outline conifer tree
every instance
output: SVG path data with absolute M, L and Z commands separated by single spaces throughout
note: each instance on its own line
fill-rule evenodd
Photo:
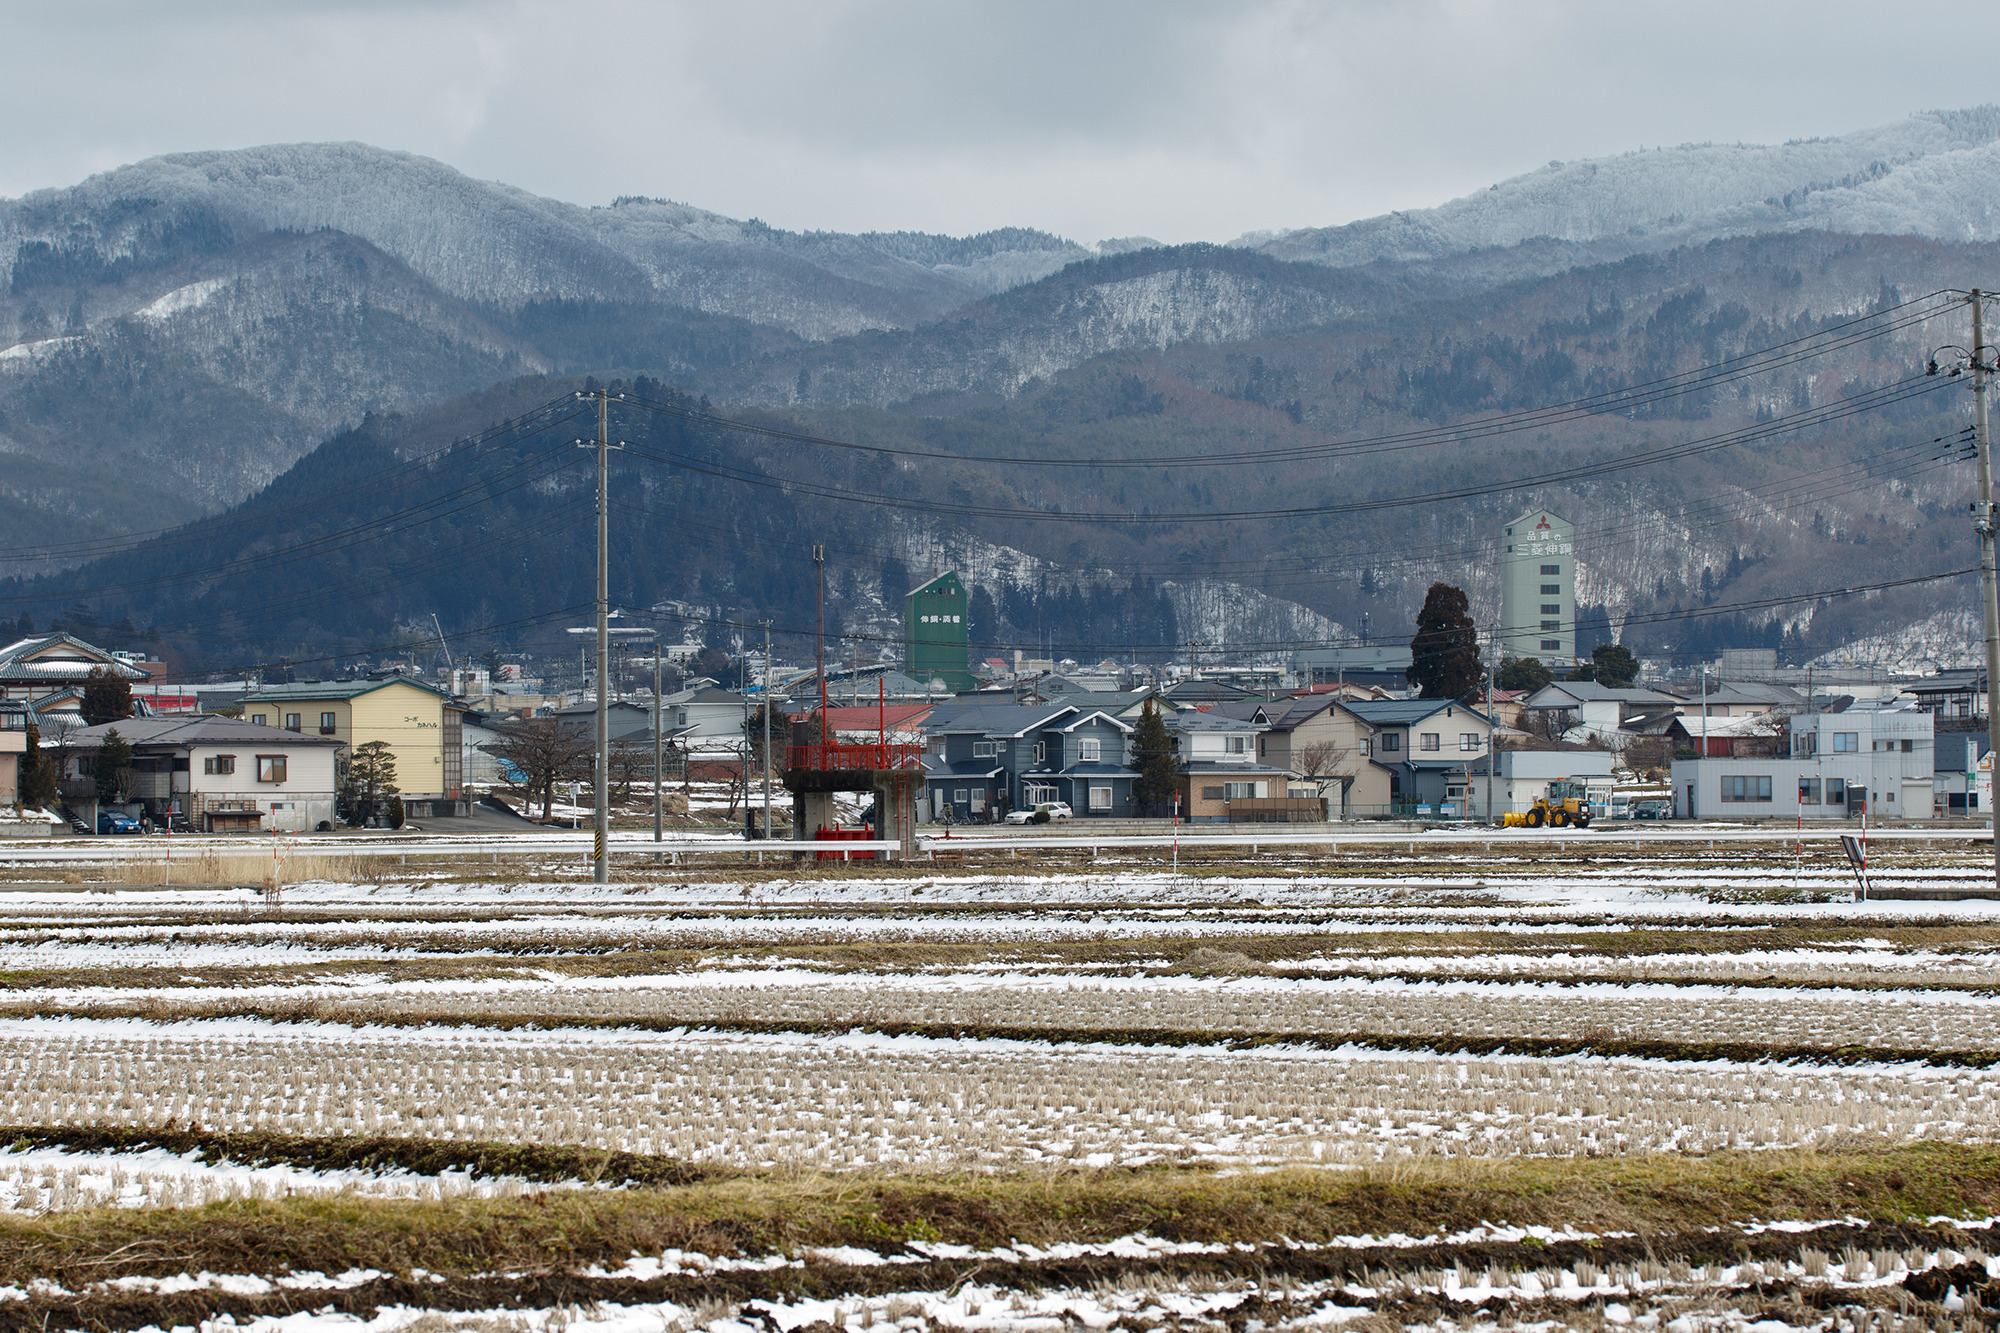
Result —
M 1412 663 L 1406 672 L 1406 680 L 1419 686 L 1421 699 L 1463 699 L 1477 689 L 1482 669 L 1476 627 L 1469 615 L 1469 602 L 1463 590 L 1440 582 L 1432 584 L 1417 620 L 1417 630 L 1412 642 Z
M 1147 699 L 1133 735 L 1131 766 L 1140 773 L 1133 787 L 1134 802 L 1142 813 L 1156 815 L 1166 813 L 1178 787 L 1178 770 L 1171 739 L 1155 701 Z
M 105 733 L 93 765 L 93 774 L 100 803 L 109 804 L 116 800 L 128 787 L 132 748 L 113 727 Z

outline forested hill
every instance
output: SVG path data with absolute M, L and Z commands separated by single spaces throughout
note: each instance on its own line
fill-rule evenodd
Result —
M 430 644 L 433 612 L 461 649 L 511 644 L 560 649 L 563 625 L 587 623 L 594 591 L 595 451 L 576 442 L 595 433 L 595 407 L 573 396 L 597 382 L 530 377 L 412 414 L 382 414 L 324 443 L 245 503 L 52 578 L 0 587 L 0 597 L 31 593 L 36 627 L 131 624 L 138 638 L 166 643 L 191 671 L 291 662 L 329 670 L 347 654 L 374 654 L 403 639 Z M 667 600 L 685 604 L 655 619 L 670 639 L 684 632 L 725 644 L 763 617 L 795 648 L 813 624 L 812 544 L 829 547 L 830 634 L 851 638 L 838 652 L 873 654 L 894 632 L 880 623 L 883 587 L 897 600 L 913 578 L 897 542 L 867 505 L 833 504 L 788 492 L 737 439 L 675 416 L 614 406 L 619 449 L 611 453 L 612 599 L 634 617 Z M 1179 635 L 1170 603 L 1145 581 L 1081 584 L 1071 580 L 979 597 L 977 631 L 997 640 L 1001 600 L 1034 631 L 1070 638 L 1104 632 L 1127 644 L 1173 644 Z M 881 468 L 864 457 L 847 465 L 823 460 L 813 469 L 821 483 L 858 488 L 881 485 Z M 644 378 L 610 387 L 686 413 L 705 410 L 700 401 Z

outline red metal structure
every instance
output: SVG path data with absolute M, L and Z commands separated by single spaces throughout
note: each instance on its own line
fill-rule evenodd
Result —
M 838 771 L 881 771 L 921 769 L 923 748 L 915 744 L 860 743 L 793 746 L 787 748 L 787 769 L 821 772 Z

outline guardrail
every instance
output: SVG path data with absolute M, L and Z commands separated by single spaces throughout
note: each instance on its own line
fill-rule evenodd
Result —
M 1343 845 L 1458 846 L 1562 842 L 1611 843 L 1835 842 L 1843 835 L 1858 836 L 1853 828 L 1804 829 L 1692 829 L 1632 828 L 1544 829 L 1483 827 L 1421 831 L 1280 833 L 1252 831 L 1260 826 L 1249 825 L 1240 832 L 1090 836 L 1086 834 L 1021 837 L 987 834 L 968 836 L 918 834 L 918 851 L 1026 850 L 1092 848 L 1187 848 L 1240 846 L 1316 846 L 1331 849 Z M 1992 829 L 1869 829 L 1867 841 L 1991 841 Z

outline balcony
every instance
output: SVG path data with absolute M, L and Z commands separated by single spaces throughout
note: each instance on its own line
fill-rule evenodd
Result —
M 884 771 L 921 769 L 923 748 L 918 744 L 869 743 L 790 746 L 787 751 L 787 768 L 791 770 L 819 771 Z

